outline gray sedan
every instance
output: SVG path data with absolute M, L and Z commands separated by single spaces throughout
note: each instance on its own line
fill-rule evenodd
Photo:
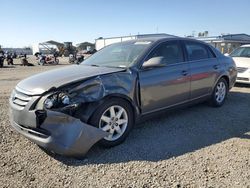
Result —
M 73 65 L 38 74 L 19 82 L 13 91 L 10 98 L 10 117 L 12 126 L 21 134 L 47 150 L 60 154 L 70 156 L 82 156 L 97 142 L 101 145 L 107 147 L 115 146 L 123 142 L 128 135 L 135 123 L 147 115 L 180 106 L 192 104 L 208 100 L 212 106 L 219 107 L 223 105 L 229 90 L 234 85 L 237 75 L 236 65 L 231 57 L 226 57 L 210 45 L 194 40 L 176 37 L 162 38 L 158 37 L 135 40 L 118 43 L 105 47 L 78 65 Z

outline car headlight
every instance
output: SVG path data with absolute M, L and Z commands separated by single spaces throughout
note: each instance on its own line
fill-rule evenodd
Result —
M 54 100 L 50 98 L 47 98 L 44 102 L 44 104 L 45 108 L 49 109 L 53 107 L 54 105 Z
M 58 92 L 60 93 L 56 93 L 48 97 L 44 102 L 44 107 L 48 109 L 62 107 L 70 104 L 70 98 L 68 94 L 64 92 Z
M 61 102 L 65 105 L 66 105 L 70 104 L 70 100 L 68 95 L 63 95 L 61 98 Z

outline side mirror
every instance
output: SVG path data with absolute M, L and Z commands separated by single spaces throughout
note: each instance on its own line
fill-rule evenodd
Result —
M 144 69 L 158 67 L 162 67 L 166 66 L 166 65 L 163 60 L 165 58 L 161 56 L 159 57 L 155 57 L 151 58 L 147 61 L 144 62 L 142 66 Z

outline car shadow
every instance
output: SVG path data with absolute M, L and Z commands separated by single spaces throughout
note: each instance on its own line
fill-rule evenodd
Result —
M 250 93 L 242 93 L 237 91 L 233 91 L 228 95 L 228 99 L 222 108 L 214 108 L 205 104 L 201 104 L 183 109 L 177 110 L 170 112 L 164 113 L 150 120 L 136 126 L 123 144 L 109 149 L 105 149 L 97 146 L 94 146 L 87 154 L 83 160 L 78 160 L 57 155 L 51 155 L 56 159 L 67 165 L 74 166 L 89 164 L 95 164 L 118 163 L 133 161 L 150 161 L 154 162 L 180 156 L 212 145 L 217 144 L 232 138 L 250 139 L 250 123 L 249 109 L 250 99 Z
M 15 68 L 15 66 L 13 65 L 4 65 L 4 66 L 0 68 L 0 69 L 3 68 Z

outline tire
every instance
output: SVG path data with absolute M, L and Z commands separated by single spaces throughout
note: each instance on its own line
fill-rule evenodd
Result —
M 214 88 L 213 92 L 211 96 L 210 102 L 211 106 L 216 107 L 221 107 L 224 103 L 226 99 L 228 92 L 228 85 L 227 81 L 223 78 L 220 78 L 218 82 L 216 84 Z
M 44 60 L 41 60 L 37 63 L 40 65 L 44 66 L 45 62 Z
M 132 128 L 134 123 L 134 119 L 133 110 L 130 104 L 124 100 L 116 98 L 112 98 L 114 99 L 109 99 L 106 101 L 95 111 L 90 120 L 90 124 L 107 132 L 111 133 L 109 136 L 105 137 L 101 140 L 100 140 L 98 144 L 104 147 L 112 147 L 120 144 L 125 140 Z

